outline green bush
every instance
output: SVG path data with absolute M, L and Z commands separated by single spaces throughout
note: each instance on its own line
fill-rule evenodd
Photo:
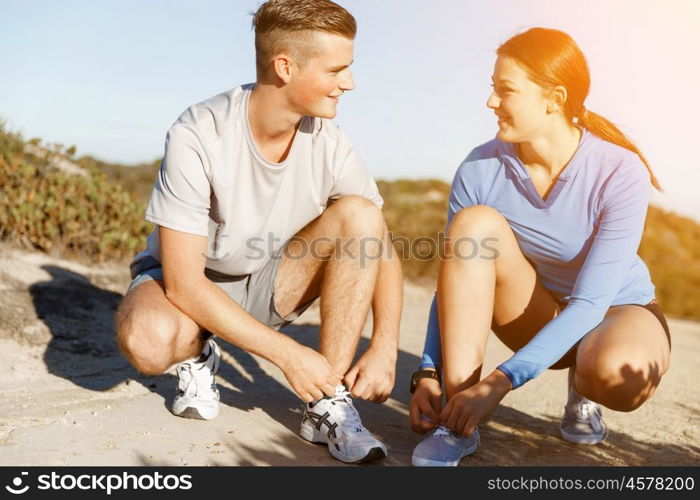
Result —
M 98 262 L 128 258 L 143 247 L 151 225 L 143 220 L 143 206 L 119 185 L 109 181 L 97 170 L 89 170 L 85 176 L 68 174 L 53 166 L 51 158 L 63 151 L 62 146 L 56 145 L 52 148 L 43 148 L 46 154 L 26 154 L 24 143 L 19 135 L 6 132 L 0 123 L 0 184 L 3 188 L 0 204 L 0 239 L 20 243 L 33 248 L 67 255 L 84 257 Z M 70 148 L 66 153 L 73 153 Z
M 700 319 L 700 225 L 691 219 L 668 212 L 654 206 L 649 206 L 644 235 L 639 250 L 639 254 L 647 265 L 656 288 L 656 295 L 664 311 L 674 315 Z
M 390 182 L 378 180 L 377 184 L 385 203 L 383 211 L 388 228 L 395 240 L 395 246 L 399 254 L 411 258 L 403 261 L 404 275 L 409 278 L 436 277 L 439 264 L 437 244 L 426 244 L 425 241 L 437 242 L 439 233 L 444 231 L 446 222 L 446 210 L 450 187 L 444 182 L 437 180 L 401 180 Z M 411 242 L 411 248 L 404 242 Z M 424 243 L 420 243 L 420 238 L 424 238 Z

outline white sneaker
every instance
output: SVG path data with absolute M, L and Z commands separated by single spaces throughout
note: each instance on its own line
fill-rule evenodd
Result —
M 445 426 L 439 425 L 425 438 L 415 447 L 412 456 L 412 465 L 416 466 L 433 467 L 440 467 L 457 466 L 462 458 L 475 452 L 479 445 L 480 441 L 478 429 L 475 429 L 471 436 L 468 438 L 458 435 Z
M 301 424 L 300 435 L 303 439 L 315 443 L 327 443 L 330 454 L 335 458 L 345 463 L 362 463 L 387 457 L 387 450 L 385 445 L 371 434 L 363 425 L 359 415 L 353 404 L 349 393 L 343 385 L 337 385 L 335 397 L 326 397 L 315 402 L 306 404 Z
M 600 405 L 586 398 L 579 395 L 574 388 L 572 382 L 573 372 L 570 368 L 569 379 L 569 391 L 568 400 L 565 406 L 565 413 L 560 423 L 560 431 L 562 438 L 568 441 L 579 444 L 598 444 L 607 438 L 608 434 L 608 430 L 607 426 L 602 419 L 602 411 Z
M 215 383 L 214 377 L 220 365 L 220 351 L 218 346 L 211 337 L 206 343 L 199 358 L 185 361 L 180 363 L 175 367 L 179 379 L 176 396 L 172 408 L 172 413 L 178 416 L 188 418 L 210 420 L 215 418 L 219 413 L 219 393 Z

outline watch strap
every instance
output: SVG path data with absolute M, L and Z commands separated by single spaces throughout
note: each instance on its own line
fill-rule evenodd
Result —
M 414 392 L 419 381 L 424 378 L 431 378 L 437 380 L 440 385 L 441 381 L 440 373 L 436 370 L 422 369 L 413 373 L 411 377 L 410 389 L 410 393 L 414 393 Z

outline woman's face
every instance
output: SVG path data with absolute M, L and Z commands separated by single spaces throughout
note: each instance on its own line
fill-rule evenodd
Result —
M 497 137 L 503 141 L 513 143 L 530 142 L 544 133 L 546 128 L 549 123 L 548 100 L 542 87 L 530 79 L 527 73 L 511 57 L 499 56 L 496 61 L 492 78 L 492 84 L 493 90 L 487 102 L 487 107 L 493 109 L 498 118 L 498 125 L 499 129 Z

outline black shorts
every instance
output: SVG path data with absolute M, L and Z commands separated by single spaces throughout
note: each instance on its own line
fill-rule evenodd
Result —
M 635 304 L 620 304 L 612 306 L 609 308 L 619 307 L 623 305 L 637 305 L 648 310 L 658 319 L 662 326 L 669 342 L 669 348 L 671 348 L 671 339 L 670 330 L 666 319 L 660 307 L 656 298 L 653 298 L 647 305 Z M 561 369 L 571 366 L 575 364 L 577 350 L 580 340 L 561 358 L 550 368 L 555 369 Z M 566 306 L 566 302 L 561 301 L 557 301 L 560 305 L 562 309 Z

